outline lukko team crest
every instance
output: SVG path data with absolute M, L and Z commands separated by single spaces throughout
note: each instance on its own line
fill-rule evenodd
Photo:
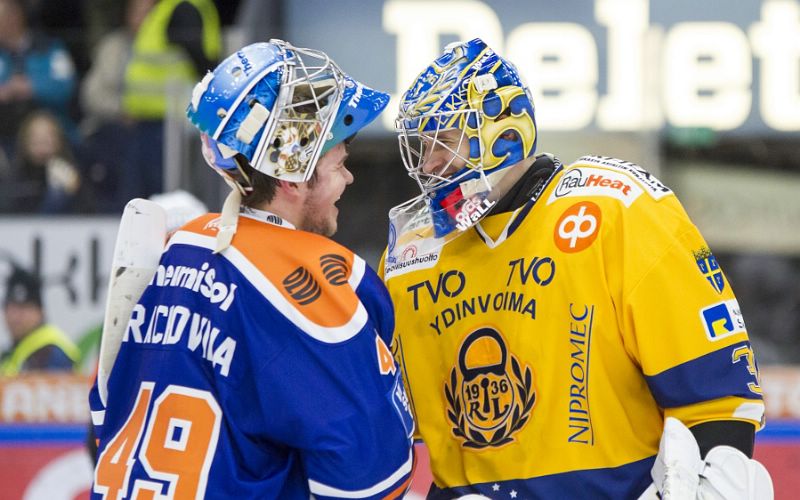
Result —
M 462 446 L 466 448 L 481 449 L 488 447 L 498 447 L 515 441 L 513 435 L 523 428 L 528 421 L 536 398 L 532 370 L 527 364 L 523 367 L 514 355 L 509 352 L 505 341 L 497 330 L 485 326 L 467 335 L 459 349 L 457 366 L 453 367 L 449 382 L 445 382 L 444 393 L 447 400 L 447 416 L 452 426 L 451 431 L 454 437 L 463 441 Z
M 715 257 L 708 247 L 702 247 L 700 250 L 693 252 L 693 256 L 701 273 L 716 291 L 721 294 L 724 289 L 725 285 L 722 271 Z

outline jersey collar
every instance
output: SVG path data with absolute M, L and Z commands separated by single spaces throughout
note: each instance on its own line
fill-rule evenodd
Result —
M 475 231 L 482 241 L 491 249 L 495 248 L 508 239 L 520 226 L 530 213 L 535 204 L 552 181 L 563 168 L 562 163 L 552 155 L 542 155 L 537 159 L 537 163 L 550 163 L 546 178 L 539 182 L 531 182 L 533 175 L 541 176 L 545 168 L 531 168 L 528 173 L 519 180 L 512 190 L 520 191 L 520 187 L 524 188 L 529 192 L 529 197 L 512 211 L 508 211 L 490 215 L 475 225 Z
M 240 210 L 240 215 L 254 220 L 290 229 L 297 229 L 294 225 L 281 217 L 269 211 L 243 206 Z

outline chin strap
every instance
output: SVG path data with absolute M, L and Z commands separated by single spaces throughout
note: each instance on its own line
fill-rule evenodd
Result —
M 462 194 L 465 198 L 488 191 L 494 188 L 509 171 L 509 169 L 501 169 L 503 170 L 496 171 L 482 177 L 467 180 L 459 184 Z
M 221 213 L 214 254 L 220 253 L 229 247 L 236 232 L 237 228 L 242 197 L 245 192 L 245 188 L 228 176 L 224 175 L 225 182 L 231 187 L 231 191 L 225 199 Z

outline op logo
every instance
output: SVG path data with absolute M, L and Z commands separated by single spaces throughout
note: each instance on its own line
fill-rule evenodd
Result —
M 522 367 L 516 357 L 508 351 L 506 343 L 498 331 L 485 327 L 470 333 L 464 340 L 459 350 L 457 366 L 452 368 L 449 382 L 444 383 L 444 392 L 447 402 L 447 416 L 452 426 L 451 431 L 454 437 L 462 441 L 462 447 L 478 449 L 503 446 L 514 441 L 514 435 L 523 428 L 528 421 L 536 398 L 531 367 L 526 365 Z
M 571 206 L 562 214 L 556 225 L 554 233 L 554 240 L 557 247 L 565 253 L 573 253 L 581 251 L 589 247 L 598 235 L 602 217 L 600 208 L 595 203 L 588 201 L 582 201 Z
M 693 252 L 693 256 L 701 273 L 716 291 L 721 294 L 724 289 L 725 285 L 722 271 L 716 259 L 708 247 L 702 247 L 700 250 Z

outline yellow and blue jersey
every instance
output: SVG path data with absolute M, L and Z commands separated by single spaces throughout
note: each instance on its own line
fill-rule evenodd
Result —
M 297 230 L 273 214 L 251 211 L 241 216 L 232 246 L 220 254 L 213 254 L 219 218 L 213 213 L 191 222 L 171 237 L 155 274 L 132 313 L 109 380 L 107 406 L 101 405 L 96 385 L 90 397 L 100 450 L 93 486 L 94 498 L 140 498 L 167 495 L 171 498 L 381 498 L 402 496 L 409 484 L 414 464 L 411 442 L 413 424 L 401 378 L 389 348 L 394 322 L 388 295 L 378 276 L 355 254 L 324 237 Z
M 435 486 L 429 496 L 442 499 L 473 492 L 497 498 L 636 498 L 651 483 L 650 470 L 658 449 L 665 416 L 675 416 L 690 426 L 713 420 L 743 420 L 760 427 L 764 412 L 758 372 L 739 305 L 711 250 L 672 192 L 639 166 L 611 158 L 585 157 L 556 174 L 538 198 L 512 212 L 490 216 L 431 254 L 421 255 L 414 248 L 398 249 L 395 255 L 412 255 L 407 264 L 398 261 L 381 268 L 396 309 L 396 331 L 393 349 L 402 367 L 417 422 L 417 435 L 429 448 Z

